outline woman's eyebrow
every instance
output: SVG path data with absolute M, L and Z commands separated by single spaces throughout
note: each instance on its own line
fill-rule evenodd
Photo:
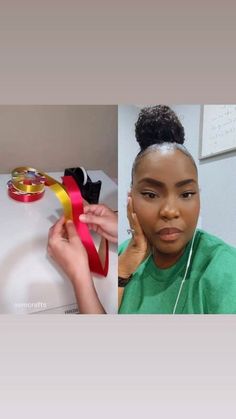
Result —
M 166 184 L 162 182 L 152 178 L 147 177 L 138 181 L 138 184 L 144 184 L 142 183 L 148 184 L 153 186 L 164 187 L 166 186 Z M 184 186 L 191 183 L 197 183 L 195 179 L 185 179 L 181 181 L 180 181 L 175 184 L 176 187 L 179 187 Z
M 144 183 L 149 184 L 155 186 L 163 187 L 166 185 L 162 182 L 152 178 L 147 177 L 145 178 L 144 178 L 138 181 L 138 184 L 142 184 Z
M 186 179 L 181 181 L 180 181 L 175 184 L 176 187 L 179 187 L 184 186 L 191 183 L 195 183 L 195 184 L 197 183 L 195 179 Z

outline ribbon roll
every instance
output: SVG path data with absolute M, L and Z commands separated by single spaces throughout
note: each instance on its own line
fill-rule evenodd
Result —
M 78 234 L 87 251 L 90 269 L 91 271 L 100 275 L 107 276 L 109 263 L 108 242 L 109 241 L 105 240 L 105 261 L 103 267 L 101 260 L 94 244 L 87 225 L 79 221 L 79 217 L 83 212 L 83 199 L 78 186 L 72 176 L 66 176 L 62 177 L 63 182 L 62 184 L 45 173 L 29 167 L 17 167 L 12 172 L 12 179 L 7 183 L 9 196 L 14 199 L 21 202 L 32 202 L 42 198 L 45 191 L 45 186 L 47 186 L 53 191 L 63 207 L 64 215 L 66 220 L 72 219 L 75 225 Z
M 70 200 L 64 186 L 53 178 L 49 176 L 45 173 L 29 167 L 16 167 L 12 172 L 12 178 L 10 188 L 8 185 L 8 192 L 11 197 L 19 201 L 26 202 L 31 202 L 42 198 L 45 189 L 45 185 L 49 187 L 55 193 L 61 204 L 63 208 L 64 214 L 66 219 L 72 219 L 72 208 Z M 36 196 L 33 194 L 39 194 Z

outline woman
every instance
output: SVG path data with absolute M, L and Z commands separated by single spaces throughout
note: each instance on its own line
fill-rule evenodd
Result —
M 184 130 L 174 113 L 167 107 L 161 106 L 142 110 L 136 126 L 136 136 L 142 148 L 133 163 L 131 189 L 128 200 L 128 217 L 133 238 L 121 245 L 119 260 L 119 290 L 121 302 L 119 313 L 186 313 L 236 313 L 236 250 L 219 239 L 203 231 L 196 229 L 200 207 L 197 167 L 192 157 L 183 145 L 184 139 Z

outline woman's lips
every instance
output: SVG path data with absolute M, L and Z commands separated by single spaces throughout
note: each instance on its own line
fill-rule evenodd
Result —
M 164 241 L 174 241 L 178 239 L 182 232 L 180 229 L 174 228 L 163 228 L 158 231 L 158 234 L 161 240 Z

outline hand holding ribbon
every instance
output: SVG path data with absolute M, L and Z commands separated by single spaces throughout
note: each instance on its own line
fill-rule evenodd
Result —
M 108 270 L 108 241 L 105 242 L 105 261 L 103 267 L 101 260 L 94 244 L 87 225 L 79 221 L 79 217 L 83 212 L 83 200 L 79 188 L 74 179 L 70 176 L 65 176 L 62 178 L 63 182 L 62 184 L 45 173 L 29 167 L 18 167 L 12 171 L 12 179 L 8 183 L 8 193 L 11 198 L 21 202 L 31 202 L 42 198 L 45 189 L 45 185 L 49 187 L 56 195 L 63 207 L 65 220 L 73 220 L 75 225 L 76 230 L 81 240 L 87 251 L 90 268 L 92 272 L 97 273 L 106 277 Z

